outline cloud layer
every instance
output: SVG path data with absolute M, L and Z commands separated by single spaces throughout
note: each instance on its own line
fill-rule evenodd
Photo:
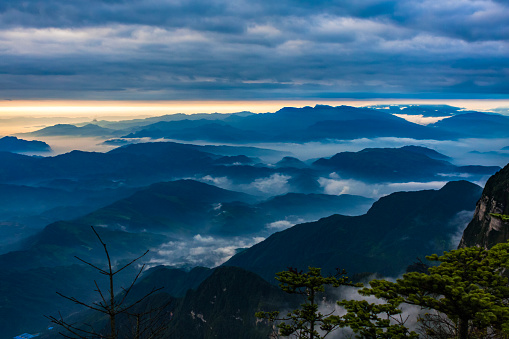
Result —
M 394 1 L 374 0 L 352 1 L 299 1 L 193 0 L 189 1 L 171 0 L 136 1 L 132 0 L 52 0 L 44 1 L 0 1 L 0 97 L 7 98 L 25 98 L 184 99 L 320 98 L 382 96 L 459 97 L 507 97 L 509 90 L 507 82 L 509 46 L 509 6 L 506 1 L 468 0 L 449 1 L 417 0 Z

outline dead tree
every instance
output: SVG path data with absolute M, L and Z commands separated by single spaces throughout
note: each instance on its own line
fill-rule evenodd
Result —
M 87 261 L 75 256 L 79 260 L 85 264 L 90 266 L 106 277 L 109 287 L 106 292 L 100 288 L 98 283 L 94 279 L 95 291 L 100 297 L 99 301 L 88 303 L 57 292 L 58 295 L 77 304 L 108 317 L 109 323 L 108 330 L 98 330 L 91 324 L 80 324 L 67 322 L 60 313 L 58 318 L 51 316 L 47 317 L 51 322 L 64 328 L 68 333 L 59 332 L 64 338 L 79 339 L 101 338 L 108 339 L 119 339 L 120 327 L 118 321 L 120 316 L 132 323 L 131 327 L 123 322 L 122 330 L 125 334 L 130 330 L 129 336 L 134 339 L 156 339 L 168 328 L 167 322 L 168 318 L 167 310 L 170 302 L 144 311 L 138 311 L 136 306 L 140 306 L 164 287 L 154 288 L 132 302 L 127 299 L 146 265 L 144 263 L 138 271 L 135 277 L 127 288 L 121 287 L 121 293 L 116 295 L 114 289 L 114 279 L 116 275 L 132 265 L 147 254 L 149 250 L 116 270 L 113 265 L 107 247 L 93 226 L 93 231 L 103 247 L 107 261 L 107 268 L 103 269 Z

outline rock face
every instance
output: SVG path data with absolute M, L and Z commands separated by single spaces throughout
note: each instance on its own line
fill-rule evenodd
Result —
M 491 248 L 495 244 L 509 240 L 509 222 L 505 221 L 497 217 L 491 215 L 494 214 L 509 214 L 509 163 L 501 170 L 491 177 L 486 184 L 481 197 L 476 206 L 476 210 L 472 220 L 464 231 L 459 247 L 481 246 L 487 248 Z

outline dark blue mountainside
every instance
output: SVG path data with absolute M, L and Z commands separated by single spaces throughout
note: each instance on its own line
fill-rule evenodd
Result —
M 41 141 L 33 140 L 30 141 L 21 139 L 11 136 L 6 136 L 0 139 L 0 152 L 10 152 L 19 153 L 28 152 L 26 153 L 33 152 L 51 152 L 51 147 L 46 143 Z
M 162 290 L 132 309 L 135 313 L 156 307 L 161 304 L 168 303 L 165 309 L 167 316 L 163 319 L 169 327 L 161 334 L 161 338 L 184 338 L 188 339 L 223 338 L 262 339 L 269 337 L 273 327 L 265 321 L 259 321 L 254 314 L 259 311 L 268 311 L 281 308 L 294 309 L 298 304 L 297 298 L 284 292 L 255 274 L 236 267 L 221 267 L 214 269 L 196 268 L 188 272 L 172 269 L 158 267 L 146 273 L 145 277 L 132 289 L 130 301 L 140 298 L 153 288 L 165 286 Z M 108 333 L 108 320 L 104 317 L 99 317 L 91 311 L 73 314 L 73 321 L 80 323 L 86 319 L 87 324 L 97 329 L 104 329 L 104 335 Z M 116 317 L 119 330 L 119 338 L 132 338 L 131 330 L 132 326 L 124 317 Z M 59 337 L 53 330 L 41 332 L 41 339 L 55 339 Z
M 203 140 L 219 142 L 302 142 L 329 139 L 347 139 L 383 137 L 409 137 L 419 139 L 437 139 L 441 140 L 459 137 L 461 134 L 430 128 L 412 123 L 383 111 L 345 106 L 336 107 L 317 105 L 318 106 L 300 108 L 286 107 L 274 113 L 254 114 L 245 116 L 231 115 L 222 120 L 213 122 L 207 119 L 157 122 L 125 136 L 129 138 L 139 138 L 143 137 L 176 139 L 181 140 Z
M 111 137 L 120 135 L 122 132 L 112 129 L 105 128 L 98 126 L 94 124 L 89 124 L 79 127 L 74 125 L 68 124 L 58 124 L 53 126 L 47 127 L 33 132 L 27 133 L 28 135 L 39 136 L 62 136 L 85 137 Z
M 219 236 L 237 236 L 251 234 L 263 234 L 269 232 L 263 228 L 270 223 L 290 218 L 297 220 L 315 220 L 321 217 L 336 213 L 349 214 L 360 214 L 371 206 L 373 200 L 359 196 L 351 195 L 304 194 L 292 193 L 275 197 L 258 203 L 259 198 L 242 193 L 226 190 L 207 184 L 191 180 L 177 180 L 179 181 L 156 183 L 129 196 L 72 221 L 78 229 L 84 225 L 89 225 L 132 232 L 147 232 L 179 237 L 193 236 L 197 234 Z
M 232 154 L 229 159 L 222 155 L 213 153 L 232 152 L 235 148 L 228 149 L 167 142 L 133 144 L 117 148 L 106 153 L 76 151 L 52 157 L 34 157 L 4 152 L 0 152 L 0 183 L 32 185 L 45 185 L 56 180 L 65 181 L 86 182 L 88 188 L 97 187 L 110 187 L 116 185 L 143 186 L 162 181 L 167 181 L 182 178 L 226 178 L 234 184 L 250 184 L 258 179 L 267 178 L 273 175 L 285 175 L 288 179 L 288 184 L 294 192 L 305 193 L 319 193 L 320 188 L 317 182 L 320 176 L 327 176 L 332 172 L 349 177 L 372 181 L 388 181 L 399 182 L 407 180 L 418 181 L 453 179 L 458 174 L 469 174 L 471 180 L 477 180 L 483 176 L 492 174 L 500 168 L 493 166 L 455 166 L 445 160 L 446 156 L 427 148 L 413 146 L 400 148 L 366 149 L 359 152 L 341 152 L 329 159 L 318 159 L 311 168 L 300 162 L 290 164 L 288 159 L 274 166 L 258 163 L 258 159 L 247 157 L 241 154 Z M 237 153 L 242 152 L 244 148 L 238 148 Z
M 174 140 L 243 143 L 278 142 L 304 142 L 330 140 L 347 140 L 363 138 L 394 137 L 404 138 L 446 140 L 472 137 L 487 138 L 507 137 L 507 129 L 509 125 L 509 117 L 492 113 L 464 112 L 455 107 L 441 106 L 412 105 L 403 107 L 391 106 L 386 109 L 374 108 L 358 108 L 347 106 L 334 107 L 322 105 L 300 108 L 286 107 L 274 113 L 253 114 L 248 112 L 232 114 L 205 114 L 165 116 L 140 120 L 117 122 L 95 122 L 81 127 L 65 124 L 52 126 L 31 133 L 31 135 L 48 136 L 52 135 L 117 137 L 122 135 L 126 138 L 164 138 Z M 425 126 L 410 122 L 393 114 L 422 115 L 428 117 L 448 117 L 434 124 Z
M 447 161 L 448 158 L 442 154 L 428 148 L 413 146 L 406 146 L 399 148 L 368 148 L 358 152 L 345 152 L 339 153 L 328 159 L 322 158 L 312 163 L 315 167 L 333 171 L 343 177 L 378 182 L 382 181 L 401 182 L 416 180 L 442 180 L 447 177 L 451 178 L 458 174 L 468 174 L 473 176 L 482 175 L 492 175 L 501 168 L 497 166 L 456 166 Z
M 415 260 L 431 253 L 438 253 L 458 246 L 451 240 L 463 224 L 454 221 L 458 213 L 465 210 L 473 210 L 482 190 L 480 186 L 464 181 L 449 183 L 439 190 L 394 193 L 377 201 L 365 215 L 352 217 L 335 215 L 314 222 L 297 225 L 289 229 L 274 234 L 264 241 L 234 256 L 223 265 L 241 267 L 258 274 L 268 281 L 272 281 L 276 273 L 290 267 L 305 269 L 309 266 L 322 267 L 325 272 L 334 273 L 336 268 L 344 268 L 351 274 L 366 272 L 377 273 L 389 276 L 395 276 L 401 273 Z
M 172 300 L 169 310 L 172 315 L 167 334 L 181 338 L 206 338 L 220 336 L 250 338 L 265 338 L 271 329 L 264 323 L 256 321 L 254 313 L 261 310 L 293 309 L 296 301 L 265 280 L 273 282 L 274 273 L 290 266 L 305 269 L 307 265 L 323 266 L 325 272 L 332 271 L 338 266 L 347 268 L 352 273 L 400 273 L 418 257 L 433 251 L 454 247 L 451 237 L 459 228 L 453 217 L 463 210 L 472 208 L 480 194 L 482 188 L 464 181 L 450 183 L 437 191 L 402 192 L 393 194 L 379 200 L 366 215 L 355 217 L 334 215 L 312 223 L 298 225 L 285 231 L 277 233 L 261 243 L 236 255 L 222 267 L 214 269 L 195 268 L 188 273 L 170 268 L 157 267 L 149 271 L 136 287 L 135 295 L 143 295 L 154 287 L 166 286 L 158 296 L 144 305 L 142 310 L 158 304 L 156 300 Z M 243 266 L 243 270 L 229 265 Z M 254 272 L 262 275 L 266 280 L 259 277 Z
M 218 236 L 241 236 L 247 233 L 268 234 L 267 223 L 283 219 L 290 214 L 297 219 L 341 213 L 367 207 L 372 200 L 356 196 L 338 196 L 291 194 L 260 202 L 245 194 L 226 190 L 191 180 L 180 180 L 173 182 L 158 183 L 139 190 L 130 196 L 77 219 L 51 223 L 38 233 L 22 242 L 18 250 L 0 255 L 0 268 L 2 283 L 0 287 L 0 295 L 10 294 L 3 304 L 6 314 L 2 313 L 5 332 L 14 335 L 22 331 L 41 328 L 46 322 L 41 316 L 59 309 L 69 313 L 79 308 L 67 306 L 64 300 L 55 300 L 54 292 L 59 291 L 83 297 L 87 300 L 92 300 L 88 288 L 81 282 L 73 287 L 67 285 L 75 280 L 74 276 L 79 274 L 81 281 L 92 281 L 96 279 L 89 270 L 81 270 L 74 255 L 102 266 L 106 258 L 89 225 L 96 225 L 112 256 L 120 261 L 135 257 L 146 249 L 156 249 L 164 243 L 179 240 L 186 236 L 191 237 L 196 234 Z M 190 280 L 183 279 L 182 284 L 171 289 L 171 293 L 180 296 L 188 288 L 195 287 Z M 208 276 L 199 274 L 192 278 L 199 283 Z M 13 321 L 8 325 L 11 317 L 22 318 L 24 322 Z M 38 289 L 34 289 L 35 281 L 42 281 Z M 23 308 L 17 307 L 19 300 L 23 300 Z M 24 277 L 31 281 L 19 281 Z M 150 260 L 150 254 L 145 259 Z
M 439 121 L 432 125 L 430 127 L 450 133 L 455 133 L 462 134 L 466 137 L 489 138 L 505 138 L 509 137 L 509 117 L 497 114 L 492 114 L 476 112 L 461 114 Z
M 39 158 L 7 153 L 0 153 L 0 161 L 3 165 L 0 169 L 0 182 L 20 182 L 31 183 L 55 179 L 84 180 L 92 178 L 107 180 L 125 181 L 155 182 L 170 179 L 176 176 L 184 176 L 201 171 L 211 165 L 218 156 L 197 150 L 192 146 L 173 143 L 148 143 L 144 144 L 136 144 L 118 148 L 106 153 L 76 151 L 52 157 Z

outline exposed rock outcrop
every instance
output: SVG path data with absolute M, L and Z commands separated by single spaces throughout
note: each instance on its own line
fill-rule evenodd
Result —
M 509 222 L 505 221 L 491 214 L 509 214 L 509 163 L 501 170 L 491 177 L 486 184 L 481 197 L 476 206 L 476 210 L 472 220 L 464 231 L 459 247 L 481 246 L 487 248 L 491 248 L 495 244 L 509 240 Z

